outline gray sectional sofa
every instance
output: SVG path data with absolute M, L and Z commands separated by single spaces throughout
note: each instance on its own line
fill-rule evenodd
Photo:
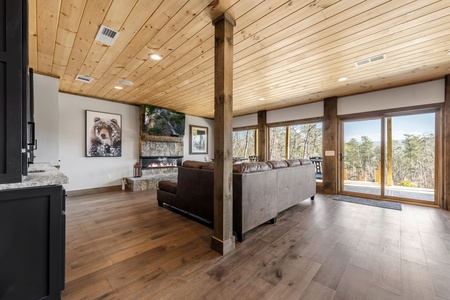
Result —
M 233 164 L 233 229 L 237 235 L 237 239 L 242 242 L 245 238 L 245 233 L 254 228 L 269 221 L 275 224 L 278 213 L 295 205 L 308 198 L 314 199 L 316 191 L 315 169 L 309 160 L 302 159 L 285 160 L 237 164 Z M 182 166 L 178 168 L 178 180 L 160 181 L 157 196 L 158 203 L 161 207 L 166 204 L 209 221 L 213 222 L 214 172 L 214 162 L 185 161 Z

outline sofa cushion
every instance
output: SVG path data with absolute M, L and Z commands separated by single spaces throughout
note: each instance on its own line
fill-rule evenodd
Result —
M 308 159 L 299 159 L 302 165 L 310 165 L 313 163 Z
M 159 189 L 165 191 L 175 194 L 177 193 L 177 180 L 162 180 L 164 181 L 159 181 L 158 185 Z
M 298 159 L 288 159 L 290 160 L 285 160 L 289 167 L 301 166 L 299 165 L 301 165 L 301 161 Z
M 191 168 L 195 168 L 200 169 L 204 163 L 205 162 L 197 161 L 187 160 L 183 162 L 183 167 Z
M 288 167 L 288 163 L 286 161 L 282 160 L 270 160 L 272 161 L 267 161 L 268 164 L 272 166 L 273 169 L 285 168 Z
M 273 169 L 272 168 L 272 166 L 265 162 L 245 162 L 247 163 L 234 164 L 233 167 L 233 172 L 236 173 L 248 173 L 265 171 Z
M 207 162 L 203 163 L 201 168 L 207 170 L 214 170 L 214 162 Z

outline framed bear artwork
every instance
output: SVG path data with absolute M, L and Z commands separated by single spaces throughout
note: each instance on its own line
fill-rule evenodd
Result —
M 121 138 L 122 134 L 121 123 L 121 115 L 117 114 L 108 113 L 86 110 L 86 157 L 121 157 Z

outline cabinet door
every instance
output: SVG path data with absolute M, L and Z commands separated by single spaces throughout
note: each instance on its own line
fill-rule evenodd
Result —
M 24 66 L 22 61 L 23 57 L 22 40 L 23 33 L 22 16 L 24 7 L 22 1 L 14 0 L 0 0 L 0 183 L 21 182 L 22 162 L 22 84 L 23 70 Z
M 63 247 L 62 242 L 64 233 L 62 231 L 62 186 L 48 187 L 12 190 L 0 192 L 0 235 L 1 239 L 0 248 L 0 299 L 60 299 L 62 284 Z

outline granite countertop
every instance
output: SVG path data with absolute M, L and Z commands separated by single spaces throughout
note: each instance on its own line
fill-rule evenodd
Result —
M 60 185 L 65 184 L 69 182 L 68 177 L 63 174 L 60 170 L 49 163 L 35 163 L 30 165 L 28 171 L 28 175 L 22 177 L 22 182 L 4 184 L 0 184 L 0 190 L 16 189 L 21 188 L 35 187 L 55 185 Z

